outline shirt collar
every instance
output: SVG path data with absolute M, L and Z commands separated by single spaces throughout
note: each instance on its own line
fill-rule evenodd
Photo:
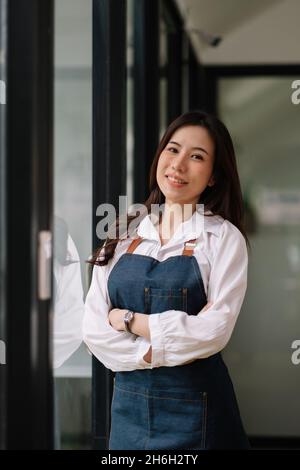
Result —
M 220 216 L 212 215 L 212 211 L 206 211 L 204 215 L 200 210 L 196 210 L 189 219 L 179 225 L 172 238 L 179 240 L 185 240 L 196 239 L 204 232 L 210 232 L 218 236 L 220 225 L 224 219 Z M 160 242 L 160 239 L 158 231 L 151 219 L 151 215 L 147 214 L 140 223 L 137 229 L 137 234 L 144 239 L 153 240 Z

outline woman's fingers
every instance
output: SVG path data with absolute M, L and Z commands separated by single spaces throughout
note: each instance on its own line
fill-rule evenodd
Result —
M 213 303 L 212 301 L 209 301 L 203 308 L 201 311 L 202 312 L 207 310 Z

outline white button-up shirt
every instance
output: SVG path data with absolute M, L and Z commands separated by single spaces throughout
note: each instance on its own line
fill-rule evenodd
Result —
M 246 290 L 248 258 L 246 243 L 242 234 L 233 224 L 219 216 L 204 216 L 195 210 L 192 217 L 179 226 L 170 240 L 162 247 L 157 227 L 152 223 L 151 216 L 147 215 L 140 223 L 137 230 L 138 235 L 144 239 L 137 247 L 134 253 L 150 256 L 162 262 L 171 256 L 181 255 L 185 241 L 197 238 L 197 244 L 194 250 L 194 255 L 199 265 L 208 302 L 213 302 L 207 310 L 201 311 L 196 315 L 188 315 L 185 311 L 171 310 L 149 315 L 150 343 L 145 337 L 137 337 L 126 332 L 118 332 L 111 327 L 108 320 L 108 314 L 112 307 L 107 288 L 108 277 L 115 264 L 126 251 L 132 240 L 126 239 L 119 241 L 114 255 L 107 265 L 94 267 L 91 285 L 86 298 L 83 331 L 84 340 L 91 352 L 108 368 L 114 371 L 127 371 L 164 366 L 175 366 L 200 358 L 205 358 L 222 350 L 228 342 L 239 314 Z M 152 360 L 151 365 L 142 358 L 152 345 Z

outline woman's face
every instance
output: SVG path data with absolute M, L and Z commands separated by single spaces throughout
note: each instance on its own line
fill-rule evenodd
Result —
M 176 130 L 168 143 L 160 155 L 157 168 L 156 176 L 159 187 L 161 191 L 164 195 L 166 204 L 193 204 L 193 207 L 198 202 L 199 197 L 206 187 L 214 184 L 213 176 L 214 150 L 214 143 L 206 128 L 195 125 L 187 125 Z

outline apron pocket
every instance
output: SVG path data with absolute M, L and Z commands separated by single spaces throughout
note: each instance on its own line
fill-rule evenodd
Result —
M 141 450 L 145 449 L 145 442 L 148 437 L 148 395 L 143 393 L 128 391 L 117 386 L 114 386 L 114 389 L 111 408 L 111 428 L 109 444 L 109 450 Z
M 187 300 L 188 290 L 186 287 L 180 288 L 171 288 L 167 289 L 150 287 L 144 287 L 144 297 L 145 313 L 151 314 L 154 313 L 159 313 L 168 310 L 178 310 L 187 312 Z
M 207 392 L 202 392 L 185 390 L 179 391 L 158 390 L 156 391 L 151 391 L 149 397 L 149 425 L 150 429 L 149 440 L 145 447 L 148 449 L 193 449 L 200 450 L 205 448 L 206 427 L 207 417 Z

